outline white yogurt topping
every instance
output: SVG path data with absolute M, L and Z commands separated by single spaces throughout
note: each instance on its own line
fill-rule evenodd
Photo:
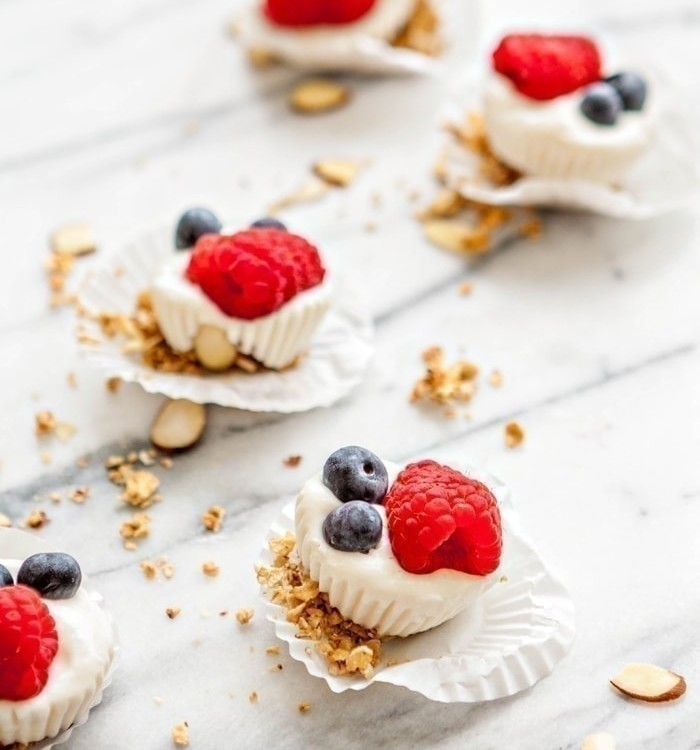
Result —
M 352 23 L 299 27 L 280 26 L 272 22 L 259 10 L 260 28 L 261 34 L 270 34 L 287 41 L 293 40 L 302 45 L 316 45 L 326 41 L 332 43 L 335 39 L 352 35 L 373 37 L 388 40 L 393 39 L 408 21 L 416 6 L 416 0 L 378 0 L 372 9 L 366 14 Z
M 615 125 L 609 126 L 597 124 L 584 116 L 579 109 L 586 88 L 546 101 L 538 101 L 520 94 L 505 76 L 492 72 L 487 83 L 485 95 L 487 129 L 494 128 L 507 128 L 515 134 L 518 130 L 529 133 L 540 132 L 557 141 L 587 148 L 593 147 L 602 150 L 635 149 L 648 143 L 652 134 L 653 116 L 653 104 L 648 101 L 642 111 L 623 111 Z
M 42 692 L 30 699 L 16 702 L 0 699 L 0 744 L 11 744 L 16 741 L 26 742 L 41 740 L 66 728 L 62 723 L 64 716 L 70 723 L 78 717 L 74 714 L 87 701 L 86 709 L 99 692 L 112 660 L 114 651 L 114 632 L 108 616 L 82 586 L 73 598 L 62 600 L 43 599 L 55 621 L 58 638 L 58 651 L 49 669 L 49 678 Z M 6 566 L 15 578 L 21 564 L 20 560 L 1 560 L 2 564 Z

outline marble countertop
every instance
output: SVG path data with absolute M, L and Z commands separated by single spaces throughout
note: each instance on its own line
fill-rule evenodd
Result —
M 0 4 L 4 138 L 0 139 L 0 193 L 3 209 L 3 272 L 0 277 L 1 384 L 0 510 L 18 522 L 39 507 L 51 518 L 40 534 L 78 556 L 114 612 L 122 642 L 120 668 L 102 705 L 64 747 L 69 750 L 171 747 L 170 730 L 180 720 L 190 723 L 191 748 L 446 748 L 576 750 L 585 734 L 605 730 L 615 735 L 622 750 L 698 749 L 700 518 L 700 380 L 699 207 L 647 222 L 631 223 L 580 215 L 547 214 L 541 240 L 512 243 L 472 264 L 427 245 L 412 217 L 411 194 L 431 195 L 430 167 L 441 141 L 436 122 L 447 84 L 444 79 L 353 80 L 353 105 L 325 118 L 305 119 L 288 113 L 284 99 L 297 74 L 283 69 L 255 75 L 225 31 L 236 0 L 125 0 L 92 4 L 82 0 L 6 0 Z M 542 555 L 566 581 L 576 605 L 578 632 L 574 648 L 548 679 L 512 698 L 478 706 L 442 705 L 391 685 L 336 696 L 283 653 L 283 672 L 269 672 L 273 628 L 263 618 L 252 568 L 269 523 L 332 449 L 352 441 L 397 461 L 416 456 L 468 457 L 510 484 L 522 520 Z M 319 241 L 337 270 L 362 281 L 377 321 L 377 354 L 363 387 L 334 407 L 293 416 L 262 416 L 212 408 L 205 440 L 161 475 L 163 502 L 151 509 L 154 530 L 135 553 L 123 550 L 117 529 L 128 516 L 102 466 L 107 455 L 143 447 L 161 399 L 129 385 L 112 394 L 76 352 L 71 310 L 49 310 L 43 266 L 48 231 L 73 219 L 91 223 L 105 256 L 151 227 L 170 224 L 189 204 L 209 205 L 234 223 L 258 217 L 270 202 L 303 179 L 312 160 L 336 155 L 369 158 L 373 163 L 352 188 L 287 214 L 295 227 Z M 696 79 L 700 14 L 691 0 L 558 3 L 553 0 L 501 0 L 476 12 L 485 44 L 505 28 L 538 24 L 591 28 L 666 65 L 687 97 L 689 116 L 700 117 Z M 451 420 L 407 402 L 423 349 L 436 343 L 505 374 L 502 389 L 484 388 L 473 401 L 472 418 Z M 684 699 L 666 707 L 634 704 L 613 693 L 607 680 L 629 661 L 656 662 L 685 675 L 690 689 Z M 68 443 L 36 441 L 33 415 L 43 408 L 78 427 Z M 170 581 L 146 581 L 137 563 L 166 554 L 176 569 Z M 228 514 L 221 534 L 202 534 L 198 517 L 211 504 L 223 505 Z M 525 426 L 527 439 L 517 451 L 504 447 L 503 425 L 512 418 Z M 84 505 L 40 499 L 86 485 L 92 490 Z M 246 628 L 217 613 L 255 605 L 258 614 Z M 219 578 L 204 578 L 200 565 L 210 559 L 222 567 Z M 304 456 L 297 469 L 282 464 L 290 453 Z M 183 608 L 174 622 L 163 613 L 169 606 Z M 471 281 L 473 294 L 461 297 L 458 286 Z M 300 701 L 312 703 L 308 715 L 296 711 Z M 78 276 L 99 258 L 80 261 Z M 88 453 L 86 469 L 75 463 Z

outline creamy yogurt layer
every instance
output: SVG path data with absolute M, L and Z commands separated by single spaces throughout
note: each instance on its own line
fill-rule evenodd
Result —
M 416 7 L 416 0 L 379 0 L 370 12 L 356 21 L 348 24 L 290 28 L 277 25 L 268 20 L 259 8 L 255 9 L 246 20 L 245 34 L 248 44 L 252 47 L 268 51 L 289 62 L 304 67 L 326 67 L 330 69 L 349 66 L 353 60 L 347 56 L 367 41 L 374 39 L 390 41 L 396 37 L 411 17 Z
M 327 514 L 342 504 L 324 484 L 320 473 L 306 482 L 296 502 L 295 521 L 297 544 L 302 563 L 321 590 L 328 594 L 331 604 L 339 609 L 343 616 L 369 628 L 376 628 L 381 635 L 405 636 L 432 628 L 451 618 L 476 601 L 491 581 L 494 576 L 476 576 L 453 570 L 443 569 L 424 575 L 409 573 L 400 566 L 392 550 L 388 534 L 385 509 L 382 505 L 374 505 L 383 520 L 383 533 L 378 547 L 365 554 L 335 550 L 325 540 L 321 529 Z M 384 461 L 392 485 L 402 467 Z
M 19 701 L 0 700 L 0 745 L 35 742 L 55 736 L 83 717 L 99 695 L 114 655 L 114 633 L 109 617 L 82 586 L 73 598 L 62 600 L 43 600 L 55 620 L 59 643 L 58 652 L 50 667 L 48 680 L 41 693 L 31 699 Z M 15 579 L 22 560 L 1 560 L 2 564 L 9 569 Z
M 616 124 L 611 126 L 597 124 L 587 119 L 580 111 L 583 90 L 547 101 L 537 101 L 520 94 L 506 78 L 497 73 L 492 73 L 485 89 L 485 125 L 490 144 L 496 156 L 527 175 L 542 177 L 567 178 L 611 182 L 621 178 L 630 165 L 644 153 L 651 143 L 654 126 L 653 107 L 647 104 L 642 111 L 623 111 Z

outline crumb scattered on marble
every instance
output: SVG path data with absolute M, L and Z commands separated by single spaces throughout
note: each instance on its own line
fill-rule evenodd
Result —
M 465 296 L 470 295 L 473 291 L 473 284 L 470 282 L 463 282 L 458 289 L 460 295 Z
M 69 495 L 69 499 L 78 504 L 84 504 L 89 497 L 91 490 L 89 486 L 85 486 L 74 489 Z
M 311 703 L 309 702 L 302 702 L 298 704 L 298 711 L 303 714 L 308 713 L 311 709 Z
M 275 672 L 279 672 L 283 671 L 284 667 L 281 663 L 277 663 L 268 667 L 268 671 Z
M 209 507 L 202 515 L 201 520 L 205 529 L 214 533 L 217 533 L 221 530 L 226 513 L 226 511 L 223 507 L 216 505 Z
M 333 80 L 314 78 L 303 81 L 294 88 L 290 94 L 288 102 L 291 108 L 298 113 L 315 115 L 333 111 L 347 104 L 350 98 L 350 91 L 347 86 Z
M 35 422 L 35 435 L 42 436 L 52 434 L 56 427 L 57 422 L 52 412 L 47 410 L 36 413 L 34 418 Z
M 276 645 L 274 645 L 266 648 L 266 654 L 271 655 L 279 655 L 280 651 L 280 647 Z
M 506 445 L 510 448 L 514 448 L 522 444 L 525 438 L 525 432 L 521 425 L 518 422 L 512 421 L 506 424 L 504 429 Z
M 171 734 L 174 745 L 180 747 L 185 747 L 189 745 L 189 726 L 186 721 L 175 725 L 172 729 Z
M 12 520 L 6 515 L 2 513 L 0 513 L 0 528 L 11 528 L 13 524 L 12 525 Z
M 77 387 L 77 378 L 74 372 L 73 373 L 72 371 L 67 373 L 66 378 L 67 383 L 69 387 L 73 388 Z
M 136 548 L 136 542 L 146 538 L 150 535 L 151 525 L 151 518 L 147 513 L 137 512 L 129 519 L 121 524 L 119 535 L 126 541 L 132 542 L 126 547 L 132 551 Z
M 172 620 L 176 618 L 181 612 L 181 608 L 177 607 L 168 607 L 165 611 L 167 617 Z
M 289 456 L 283 460 L 283 464 L 285 467 L 292 468 L 298 467 L 301 463 L 304 458 L 300 455 L 296 454 Z
M 496 369 L 491 372 L 489 376 L 488 381 L 491 386 L 496 388 L 500 387 L 503 383 L 503 375 L 501 371 Z
M 243 625 L 247 624 L 251 621 L 254 616 L 254 608 L 241 608 L 236 611 L 235 616 L 239 624 Z
M 37 509 L 29 513 L 29 514 L 20 525 L 24 527 L 32 529 L 39 529 L 51 521 L 45 511 Z
M 52 458 L 51 454 L 47 452 L 44 452 L 40 454 L 40 459 L 43 463 L 47 464 L 52 462 Z
M 134 507 L 141 509 L 147 508 L 160 498 L 157 494 L 157 490 L 160 485 L 160 479 L 152 473 L 144 470 L 133 470 L 129 465 L 122 465 L 119 470 L 122 476 L 124 489 L 120 498 L 126 503 Z
M 174 568 L 166 556 L 160 556 L 152 560 L 144 560 L 139 565 L 146 578 L 152 580 L 158 577 L 159 573 L 164 579 L 171 579 L 174 574 Z
M 257 692 L 254 691 L 249 694 L 248 699 L 251 703 L 255 703 L 258 701 L 259 697 Z
M 202 572 L 207 576 L 211 577 L 215 577 L 219 575 L 220 569 L 218 565 L 212 561 L 207 561 L 202 564 Z
M 427 401 L 443 405 L 465 404 L 471 401 L 476 392 L 476 380 L 479 374 L 479 368 L 474 364 L 465 360 L 459 360 L 453 364 L 448 365 L 445 360 L 444 351 L 439 346 L 433 346 L 423 352 L 422 359 L 426 366 L 426 370 L 423 376 L 415 383 L 410 398 L 410 402 Z

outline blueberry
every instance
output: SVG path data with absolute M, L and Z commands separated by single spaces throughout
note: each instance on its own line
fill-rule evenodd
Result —
M 333 548 L 341 551 L 367 553 L 378 545 L 381 539 L 383 523 L 380 514 L 371 504 L 363 501 L 350 501 L 336 508 L 328 514 L 323 524 L 323 533 L 325 541 Z
M 38 553 L 26 559 L 21 566 L 17 576 L 17 583 L 33 588 L 44 598 L 52 600 L 72 598 L 79 589 L 82 578 L 81 570 L 76 560 L 69 555 L 62 553 Z
M 647 94 L 647 85 L 644 79 L 636 73 L 628 72 L 620 72 L 605 79 L 617 92 L 622 100 L 624 109 L 630 111 L 640 111 L 643 107 L 645 103 Z
M 251 224 L 251 228 L 269 228 L 287 231 L 287 227 L 281 222 L 271 217 L 265 217 L 260 219 L 259 219 Z
M 334 494 L 343 503 L 360 499 L 370 503 L 382 503 L 388 489 L 388 473 L 382 461 L 372 452 L 364 448 L 356 446 L 346 446 L 335 451 L 326 461 L 323 471 L 323 482 Z
M 213 233 L 218 233 L 222 230 L 222 225 L 218 218 L 211 210 L 204 208 L 191 208 L 183 213 L 178 222 L 175 235 L 175 244 L 177 249 L 187 249 L 193 246 L 202 235 Z
M 590 120 L 601 125 L 611 126 L 615 124 L 623 107 L 622 100 L 616 90 L 610 83 L 600 82 L 594 84 L 587 89 L 580 106 L 582 113 Z
M 0 564 L 0 588 L 14 585 L 14 581 L 12 575 L 8 569 L 4 566 Z

